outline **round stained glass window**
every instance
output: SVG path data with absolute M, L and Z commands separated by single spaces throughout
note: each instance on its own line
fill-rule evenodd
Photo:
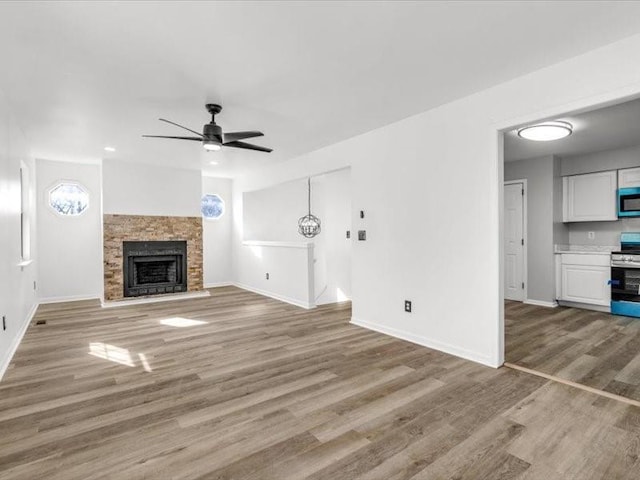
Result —
M 77 216 L 82 214 L 89 206 L 89 194 L 81 184 L 67 182 L 62 182 L 53 187 L 49 192 L 49 206 L 56 212 L 61 215 L 70 216 Z
M 207 194 L 202 197 L 201 206 L 201 212 L 204 218 L 209 219 L 217 219 L 221 217 L 224 213 L 225 207 L 225 203 L 219 195 L 215 194 Z

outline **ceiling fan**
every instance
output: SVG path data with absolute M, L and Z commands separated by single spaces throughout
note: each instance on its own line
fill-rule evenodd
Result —
M 202 134 L 183 126 L 165 119 L 160 118 L 159 120 L 169 124 L 174 125 L 190 132 L 198 136 L 172 136 L 150 135 L 142 135 L 143 137 L 173 139 L 197 141 L 201 142 L 205 150 L 212 151 L 217 151 L 223 147 L 229 147 L 253 150 L 270 153 L 272 149 L 244 142 L 239 140 L 263 136 L 263 133 L 259 131 L 251 131 L 231 132 L 223 133 L 222 128 L 215 123 L 215 116 L 221 112 L 222 106 L 215 104 L 206 104 L 206 108 L 212 117 L 210 123 L 204 125 Z

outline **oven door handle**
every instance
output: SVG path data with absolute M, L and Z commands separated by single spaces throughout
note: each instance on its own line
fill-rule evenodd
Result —
M 638 262 L 612 262 L 611 266 L 615 268 L 625 268 L 640 269 L 640 263 Z

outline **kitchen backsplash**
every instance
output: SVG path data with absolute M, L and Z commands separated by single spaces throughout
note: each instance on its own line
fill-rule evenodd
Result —
M 624 219 L 612 222 L 583 222 L 569 223 L 569 246 L 592 247 L 619 245 L 620 239 L 620 233 L 624 231 L 640 232 L 640 217 Z M 594 239 L 589 239 L 589 232 L 593 232 Z

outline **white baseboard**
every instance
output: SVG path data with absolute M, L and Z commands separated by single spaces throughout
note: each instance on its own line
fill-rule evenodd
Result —
M 554 308 L 558 307 L 558 303 L 555 301 L 551 302 L 538 300 L 530 299 L 525 299 L 522 303 L 533 305 L 551 308 Z
M 208 289 L 209 288 L 215 288 L 222 287 L 231 286 L 235 285 L 231 282 L 227 281 L 228 282 L 216 282 L 212 283 L 204 284 L 204 288 Z
M 7 352 L 4 358 L 0 359 L 0 379 L 1 381 L 6 371 L 10 364 L 12 359 L 28 328 L 31 323 L 39 305 L 39 303 L 35 302 L 27 316 L 17 335 L 14 339 Z
M 489 357 L 478 353 L 440 342 L 407 332 L 390 327 L 377 324 L 352 317 L 350 323 L 371 330 L 404 340 L 429 348 L 469 360 L 490 367 L 497 368 L 502 365 L 497 361 L 493 360 Z
M 586 304 L 582 303 L 567 301 L 561 300 L 557 303 L 562 306 L 576 308 L 591 310 L 603 312 L 607 313 L 611 313 L 611 309 L 610 305 L 605 306 L 599 305 Z
M 39 299 L 39 304 L 61 303 L 77 301 L 92 300 L 100 300 L 100 295 L 77 295 L 75 296 L 46 297 Z
M 264 290 L 246 285 L 238 282 L 234 282 L 233 285 L 239 288 L 249 291 L 281 301 L 287 303 L 307 309 L 312 309 L 316 307 L 316 305 L 293 298 L 282 295 Z

